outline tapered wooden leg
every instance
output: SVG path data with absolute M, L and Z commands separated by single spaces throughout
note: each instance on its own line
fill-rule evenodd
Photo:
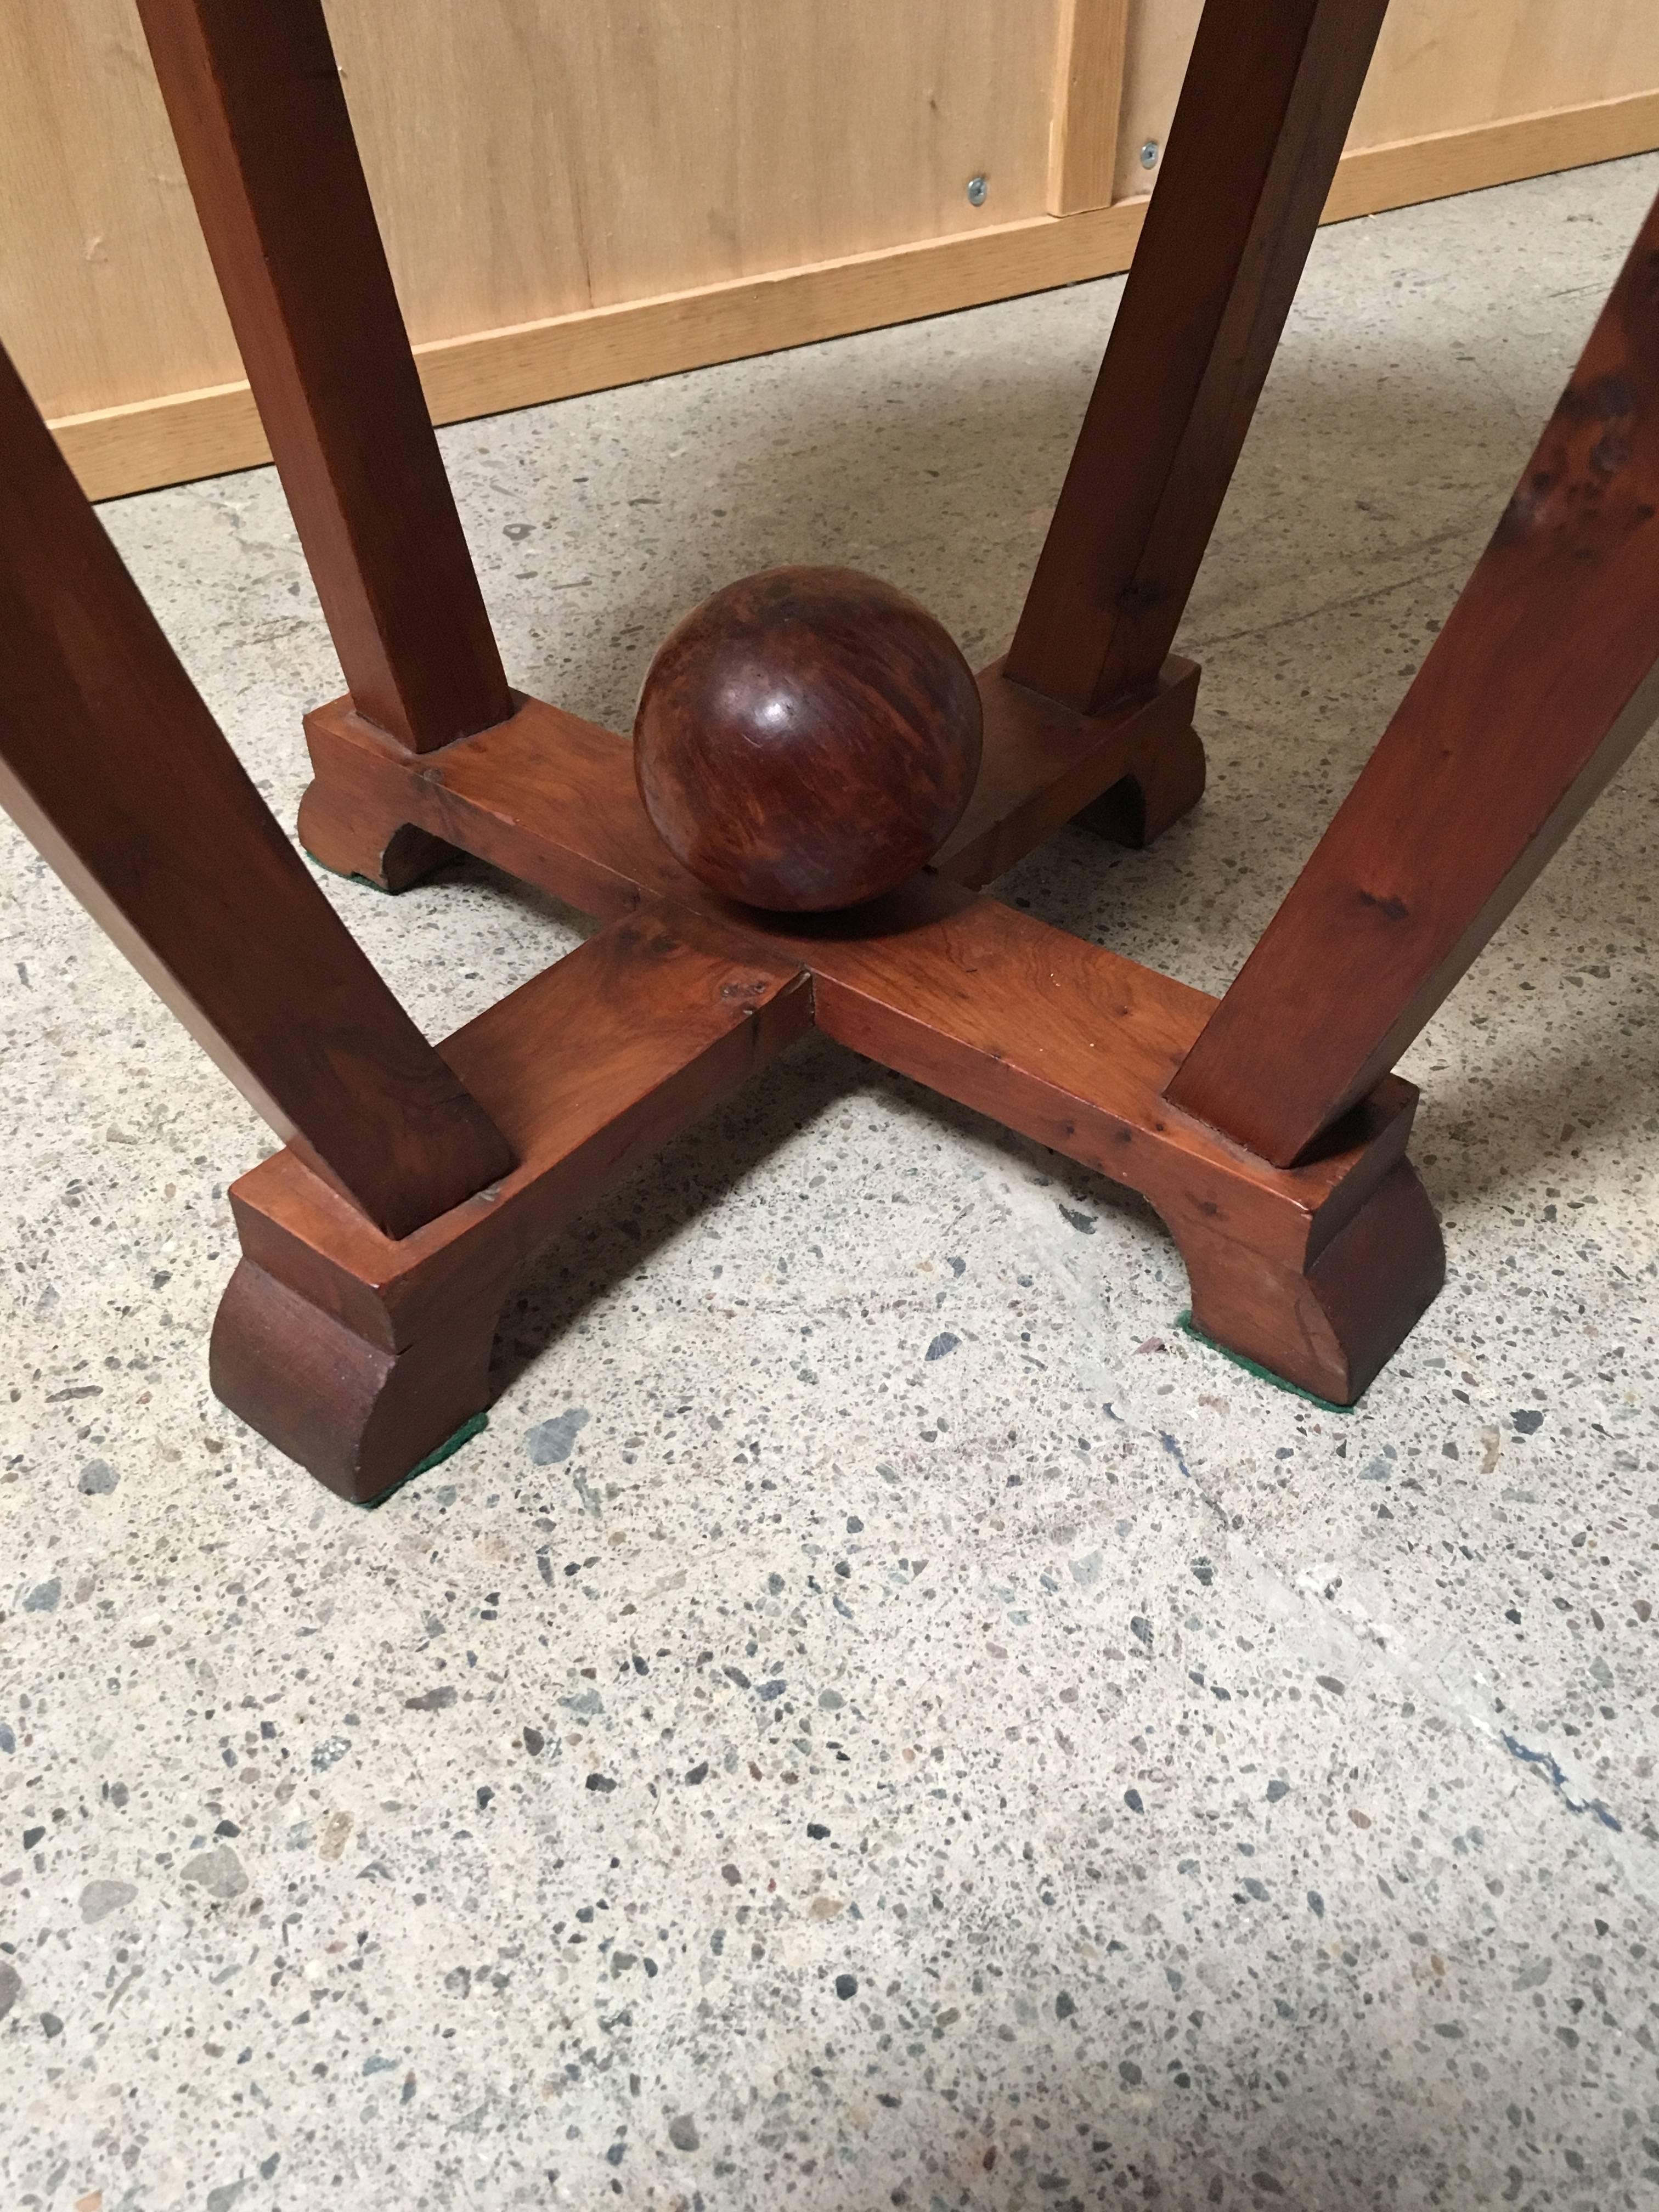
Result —
M 1656 204 L 1498 528 L 1378 746 L 1268 928 L 1171 1084 L 1170 1098 L 1277 1163 L 1297 1159 L 1407 1047 L 1659 713 L 1659 204 Z
M 281 1137 L 390 1233 L 400 1236 L 507 1171 L 512 1158 L 506 1139 L 411 1022 L 337 919 L 283 836 L 185 673 L 6 358 L 0 354 L 0 801 L 103 927 Z
M 1006 663 L 1010 677 L 1053 698 L 1091 712 L 1153 680 L 1170 649 L 1295 294 L 1387 6 L 1382 0 L 1207 0 L 1150 206 L 1103 363 Z
M 428 750 L 501 720 L 512 711 L 505 677 L 431 426 L 363 176 L 320 0 L 140 0 L 139 12 L 210 253 L 289 504 L 357 710 L 415 751 Z

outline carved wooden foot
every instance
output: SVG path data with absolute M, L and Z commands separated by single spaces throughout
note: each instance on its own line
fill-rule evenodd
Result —
M 220 1400 L 281 1450 L 341 1495 L 357 1503 L 369 1503 L 403 1479 L 488 1406 L 490 1353 L 501 1294 L 470 1307 L 459 1303 L 434 1317 L 424 1334 L 395 1350 L 357 1334 L 340 1320 L 246 1259 L 239 1264 L 216 1316 L 210 1355 L 210 1385 Z
M 979 681 L 985 715 L 985 755 L 978 787 L 963 818 L 933 864 L 936 872 L 975 888 L 994 878 L 1067 821 L 1078 820 L 1127 844 L 1146 843 L 1195 803 L 1204 789 L 1206 757 L 1191 725 L 1200 672 L 1195 664 L 1171 656 L 1151 689 L 1094 715 L 1085 714 L 1007 679 L 1000 660 L 981 672 Z
M 1355 1402 L 1437 1294 L 1444 1279 L 1444 1252 L 1438 1224 L 1413 1167 L 1401 1158 L 1345 1224 L 1322 1243 L 1311 1227 L 1303 1266 L 1237 1241 L 1190 1213 L 1172 1209 L 1166 1217 L 1188 1270 L 1194 1322 L 1206 1336 L 1319 1397 L 1343 1406 Z
M 1417 1096 L 1410 1085 L 1389 1076 L 1353 1113 L 1316 1159 L 1293 1170 L 1278 1170 L 1168 1103 L 1163 1092 L 1213 1003 L 1207 996 L 984 898 L 949 909 L 941 888 L 933 918 L 891 934 L 812 948 L 817 1024 L 841 1041 L 1145 1194 L 1173 1233 L 1189 1271 L 1195 1322 L 1218 1342 L 1319 1396 L 1343 1404 L 1357 1397 L 1434 1297 L 1444 1273 L 1439 1229 L 1405 1151 Z
M 1132 848 L 1146 848 L 1198 803 L 1206 787 L 1206 765 L 1203 744 L 1189 723 L 1151 736 L 1135 747 L 1133 766 L 1123 777 L 1073 817 L 1077 824 Z
M 273 1155 L 231 1188 L 243 1256 L 222 1304 L 212 1340 L 212 1386 L 231 1409 L 341 1495 L 367 1502 L 404 1478 L 488 1404 L 489 1350 L 501 1307 L 524 1268 L 586 1206 L 801 1033 L 810 1021 L 810 988 L 798 963 L 733 940 L 715 924 L 644 911 L 613 923 L 439 1048 L 512 1145 L 517 1164 L 502 1179 L 400 1239 L 388 1238 L 289 1151 Z
M 298 835 L 302 848 L 319 865 L 334 872 L 363 880 L 388 893 L 404 890 L 459 854 L 457 848 L 408 822 L 395 806 L 385 808 L 350 784 L 336 782 L 321 768 L 302 798 L 298 816 Z

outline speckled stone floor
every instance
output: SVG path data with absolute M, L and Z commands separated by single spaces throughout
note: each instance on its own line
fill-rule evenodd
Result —
M 1119 2206 L 1634 2208 L 1659 2202 L 1655 1131 L 1659 750 L 1639 754 L 1406 1063 L 1426 1092 L 1416 1147 L 1451 1255 L 1446 1293 L 1357 1412 L 1340 1415 L 1267 1387 L 1177 1334 L 1182 1271 L 1152 1216 L 1103 1184 L 822 1043 L 809 1044 L 589 1216 L 513 1309 L 489 1432 L 371 1515 L 325 1495 L 213 1402 L 204 1340 L 233 1255 L 224 1187 L 265 1148 L 262 1130 L 16 836 L 5 832 L 5 1427 L 0 1487 L 0 2203 L 81 2212 L 637 2205 L 672 2212 Z M 1003 885 L 1036 913 L 1214 988 L 1230 976 L 1386 719 L 1496 517 L 1659 177 L 1646 158 L 1326 231 L 1184 634 L 1202 659 L 1211 796 L 1153 852 L 1129 856 L 1068 831 Z M 443 439 L 515 678 L 619 726 L 659 634 L 715 583 L 777 560 L 847 561 L 914 590 L 982 658 L 1004 643 L 1120 288 L 1110 282 L 453 429 Z M 291 823 L 303 775 L 298 714 L 339 682 L 275 481 L 262 471 L 116 503 L 105 519 L 272 805 Z M 396 901 L 325 884 L 427 1030 L 441 1035 L 578 939 L 580 919 L 477 868 Z

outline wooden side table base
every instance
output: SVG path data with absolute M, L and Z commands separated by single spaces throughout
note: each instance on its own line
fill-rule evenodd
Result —
M 706 904 L 709 895 L 672 860 L 631 796 L 632 768 L 628 740 L 517 692 L 511 720 L 445 747 L 417 755 L 357 714 L 349 697 L 332 702 L 306 716 L 305 733 L 314 775 L 299 811 L 299 842 L 322 867 L 391 891 L 406 890 L 465 848 L 531 880 L 542 881 L 514 831 L 520 817 L 542 822 L 596 795 L 582 781 L 580 763 L 598 750 L 619 771 L 606 784 L 618 814 L 612 837 L 625 876 L 635 866 L 657 887 Z M 969 808 L 932 866 L 934 872 L 976 888 L 1005 871 L 1070 820 L 1131 847 L 1145 847 L 1196 804 L 1205 790 L 1206 755 L 1191 723 L 1200 672 L 1195 664 L 1173 656 L 1146 696 L 1087 717 L 1002 678 L 1000 659 L 978 678 L 986 714 L 984 765 Z M 489 831 L 475 819 L 453 836 L 434 833 L 432 812 L 441 793 L 493 796 Z M 557 893 L 584 910 L 608 914 L 631 902 L 620 885 L 566 884 Z M 554 756 L 573 750 L 578 758 L 565 767 Z
M 343 1494 L 366 1500 L 392 1486 L 487 1403 L 489 1340 L 517 1277 L 580 1208 L 811 1024 L 838 1041 L 1146 1195 L 1170 1228 L 1189 1271 L 1196 1322 L 1218 1341 L 1334 1403 L 1357 1397 L 1436 1294 L 1443 1267 L 1437 1226 L 1404 1153 L 1417 1093 L 1387 1077 L 1307 1165 L 1278 1169 L 1167 1103 L 1163 1093 L 1214 1006 L 1204 994 L 929 871 L 885 899 L 836 915 L 771 918 L 720 901 L 680 869 L 644 817 L 625 740 L 537 701 L 520 698 L 508 723 L 425 755 L 399 746 L 338 701 L 307 719 L 318 777 L 305 820 L 328 863 L 362 874 L 392 854 L 465 848 L 609 921 L 608 927 L 440 1048 L 512 1146 L 520 1164 L 505 1180 L 394 1243 L 285 1152 L 240 1179 L 231 1195 L 245 1255 L 215 1329 L 213 1384 L 234 1411 Z M 1000 730 L 1022 732 L 1019 775 L 1000 744 L 987 803 L 957 856 L 966 876 L 1076 811 L 1076 777 L 1115 787 L 1137 775 L 1155 795 L 1158 753 L 1178 764 L 1195 672 L 1181 668 L 1157 695 L 1103 728 L 1022 695 L 1000 701 Z
M 493 1331 L 515 1277 L 580 1209 L 810 1026 L 1147 1196 L 1188 1266 L 1195 1325 L 1223 1346 L 1334 1402 L 1356 1398 L 1440 1287 L 1441 1238 L 1405 1150 L 1416 1093 L 1387 1073 L 1659 709 L 1659 204 L 1650 216 L 1525 477 L 1387 735 L 1219 1011 L 1206 996 L 1000 904 L 982 889 L 1066 822 L 1138 843 L 1165 830 L 1203 791 L 1194 666 L 1171 653 L 1363 86 L 1386 0 L 1206 1 L 1133 268 L 1009 656 L 982 672 L 984 763 L 968 811 L 929 866 L 880 902 L 793 921 L 733 907 L 700 886 L 656 836 L 635 790 L 630 745 L 614 733 L 508 689 L 430 425 L 356 153 L 320 1 L 139 0 L 204 230 L 349 690 L 307 721 L 314 769 L 301 834 L 320 864 L 395 890 L 466 851 L 601 919 L 600 934 L 435 1050 L 399 1010 L 258 804 L 71 483 L 20 384 L 0 373 L 0 591 L 14 614 L 0 629 L 0 760 L 17 817 L 289 1146 L 234 1188 L 244 1256 L 215 1334 L 215 1382 L 231 1405 L 339 1490 L 366 1498 L 394 1484 L 483 1408 Z

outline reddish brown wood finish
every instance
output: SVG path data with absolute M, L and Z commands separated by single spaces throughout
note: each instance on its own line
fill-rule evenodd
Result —
M 232 1190 L 245 1255 L 215 1328 L 213 1385 L 228 1404 L 335 1489 L 366 1499 L 397 1481 L 487 1402 L 489 1347 L 502 1303 L 522 1267 L 584 1205 L 814 1019 L 832 1036 L 1147 1194 L 1172 1231 L 1190 1273 L 1194 1318 L 1210 1334 L 1322 1396 L 1347 1403 L 1363 1389 L 1439 1288 L 1443 1262 L 1438 1229 L 1403 1152 L 1417 1094 L 1389 1078 L 1356 1116 L 1345 1141 L 1310 1170 L 1277 1170 L 1164 1104 L 1159 1094 L 1212 1004 L 1201 994 L 937 878 L 924 878 L 859 913 L 817 919 L 804 934 L 729 934 L 717 920 L 649 902 L 465 1030 L 443 1050 L 516 1144 L 522 1164 L 505 1183 L 398 1244 L 376 1236 L 289 1155 L 278 1155 Z
M 213 1389 L 239 1414 L 341 1495 L 368 1501 L 395 1483 L 488 1403 L 489 1351 L 502 1304 L 525 1265 L 580 1212 L 805 1030 L 811 1019 L 807 980 L 795 962 L 649 913 L 613 925 L 449 1039 L 440 1050 L 513 1140 L 519 1164 L 500 1184 L 399 1242 L 380 1236 L 289 1154 L 278 1154 L 243 1176 L 230 1192 L 244 1255 L 218 1313 L 210 1357 Z
M 510 709 L 506 681 L 434 438 L 370 204 L 319 0 L 139 0 L 139 12 L 202 227 L 260 414 L 357 710 L 416 750 L 428 750 L 502 719 Z
M 324 866 L 391 889 L 403 889 L 461 848 L 551 890 L 585 912 L 610 915 L 629 910 L 641 889 L 722 912 L 741 927 L 764 926 L 750 910 L 711 894 L 656 836 L 639 798 L 630 750 L 615 733 L 540 701 L 518 695 L 510 720 L 449 748 L 441 760 L 416 760 L 356 714 L 346 697 L 314 710 L 305 724 L 316 776 L 300 808 L 301 842 Z M 1158 833 L 1195 801 L 1203 788 L 1204 755 L 1189 722 L 1200 672 L 1193 663 L 1171 659 L 1151 696 L 1085 718 L 1005 681 L 995 662 L 977 679 L 985 706 L 981 778 L 959 825 L 939 854 L 934 872 L 975 888 L 1008 868 L 1072 817 L 1133 844 Z
M 11 815 L 129 958 L 276 1132 L 392 1234 L 404 1234 L 504 1173 L 512 1163 L 507 1142 L 406 1016 L 337 918 L 249 781 L 175 657 L 3 354 L 0 354 L 0 797 Z
M 1295 885 L 1170 1087 L 1170 1098 L 1276 1161 L 1296 1159 L 1407 1048 L 1659 713 L 1659 203 L 1655 205 L 1516 495 L 1389 729 Z
M 768 571 L 724 587 L 684 619 L 659 647 L 643 685 L 635 726 L 636 778 L 647 815 L 670 848 L 699 880 L 731 899 L 769 911 L 811 912 L 848 907 L 891 890 L 933 858 L 966 808 L 981 769 L 982 709 L 972 672 L 952 638 L 926 610 L 888 584 L 846 568 L 794 567 Z
M 1360 1391 L 1435 1293 L 1443 1261 L 1437 1229 L 1403 1152 L 1416 1093 L 1392 1079 L 1381 1084 L 1328 1155 L 1305 1170 L 1276 1170 L 1164 1103 L 1161 1093 L 1211 1011 L 1206 997 L 973 893 L 942 867 L 854 912 L 767 919 L 720 898 L 668 853 L 645 815 L 623 739 L 543 703 L 524 699 L 512 720 L 428 759 L 409 755 L 338 702 L 307 722 L 318 775 L 302 819 L 307 841 L 327 864 L 352 873 L 392 872 L 387 856 L 465 848 L 590 911 L 620 917 L 655 910 L 674 931 L 718 929 L 784 975 L 810 975 L 817 1024 L 839 1039 L 1146 1194 L 1168 1222 L 1189 1266 L 1195 1317 L 1212 1335 L 1319 1394 L 1346 1402 Z M 1158 791 L 1155 763 L 1180 756 L 1197 672 L 1176 665 L 1154 698 L 1091 725 L 988 673 L 987 792 L 955 860 L 967 878 L 1009 861 L 1100 788 Z M 248 1322 L 250 1345 L 284 1314 L 298 1343 L 313 1325 L 258 1287 L 259 1323 Z M 495 1287 L 467 1310 L 471 1340 L 486 1345 L 500 1298 Z M 299 1240 L 335 1267 L 340 1257 L 313 1210 Z M 513 1135 L 516 1126 L 470 1064 L 468 1076 Z M 323 1296 L 290 1262 L 286 1291 Z M 259 1392 L 245 1380 L 238 1403 L 258 1406 Z M 446 1381 L 443 1419 L 461 1402 Z M 378 1366 L 365 1402 L 381 1404 Z M 238 1188 L 246 1207 L 258 1195 L 252 1179 Z
M 1010 677 L 1085 712 L 1152 682 L 1170 651 L 1295 294 L 1387 6 L 1384 0 L 1207 0 L 1149 210 L 1100 373 L 1006 664 Z

